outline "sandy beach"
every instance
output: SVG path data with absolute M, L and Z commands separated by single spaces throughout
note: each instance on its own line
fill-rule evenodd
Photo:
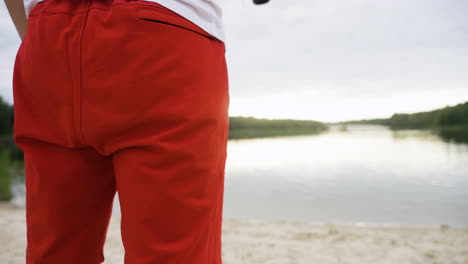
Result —
M 314 263 L 327 264 L 349 263 L 356 264 L 372 263 L 399 264 L 433 264 L 468 264 L 468 228 L 436 227 L 414 228 L 402 227 L 351 225 L 289 222 L 283 221 L 271 222 L 225 219 L 223 226 L 223 264 L 310 264 Z M 10 204 L 0 203 L 0 264 L 24 264 L 24 250 L 26 243 L 24 209 Z M 119 226 L 120 216 L 116 214 L 111 219 L 105 250 L 106 264 L 123 264 L 123 248 L 121 243 Z

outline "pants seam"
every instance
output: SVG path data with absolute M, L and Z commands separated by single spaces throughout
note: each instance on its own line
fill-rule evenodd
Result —
M 84 137 L 82 121 L 83 103 L 82 97 L 84 84 L 83 71 L 83 61 L 82 57 L 83 53 L 84 36 L 87 24 L 89 14 L 89 10 L 92 2 L 92 0 L 88 0 L 87 12 L 86 13 L 81 31 L 81 34 L 79 44 L 79 55 L 78 60 L 79 68 L 78 66 L 79 71 L 78 80 L 79 82 L 77 96 L 76 100 L 78 101 L 76 111 L 77 119 L 78 133 L 83 142 L 90 145 Z

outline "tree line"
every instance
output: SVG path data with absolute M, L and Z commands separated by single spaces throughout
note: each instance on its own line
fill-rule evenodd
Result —
M 12 199 L 11 182 L 11 177 L 9 169 L 11 165 L 11 160 L 14 158 L 15 154 L 21 156 L 16 158 L 22 159 L 22 153 L 19 149 L 13 142 L 13 107 L 8 104 L 0 96 L 0 201 Z
M 13 132 L 13 107 L 6 102 L 4 101 L 2 97 L 0 97 L 0 136 L 11 135 Z
M 459 142 L 468 142 L 468 102 L 464 102 L 453 106 L 447 106 L 443 108 L 430 111 L 414 113 L 413 114 L 397 113 L 386 119 L 369 119 L 341 122 L 341 124 L 372 124 L 389 126 L 392 130 L 407 129 L 428 129 L 432 130 L 441 136 L 445 140 Z
M 464 102 L 455 106 L 447 106 L 441 109 L 426 112 L 422 112 L 411 114 L 395 114 L 389 119 L 388 123 L 390 127 L 397 128 L 433 128 L 451 126 L 468 126 L 468 102 Z
M 321 122 L 309 120 L 281 119 L 264 119 L 249 117 L 236 116 L 230 117 L 229 124 L 229 139 L 238 139 L 249 138 L 266 137 L 287 136 L 298 135 L 317 134 L 327 130 L 328 126 Z
M 340 122 L 340 124 L 366 124 L 385 125 L 395 129 L 418 129 L 431 128 L 468 126 L 468 101 L 454 106 L 447 106 L 443 108 L 430 111 L 414 113 L 413 114 L 401 113 L 396 113 L 389 118 L 373 119 L 366 119 Z
M 7 152 L 10 159 L 16 161 L 23 160 L 23 153 L 15 144 L 13 140 L 14 117 L 13 110 L 13 106 L 9 105 L 0 95 L 0 152 Z

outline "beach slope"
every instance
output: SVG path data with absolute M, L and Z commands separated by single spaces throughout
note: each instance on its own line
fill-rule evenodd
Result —
M 468 228 L 464 229 L 447 227 L 419 228 L 411 228 L 376 226 L 341 225 L 293 222 L 268 222 L 225 219 L 223 226 L 223 264 L 309 264 L 313 263 L 328 264 L 365 264 L 369 263 L 386 264 L 427 264 L 431 263 L 450 264 L 468 264 Z M 0 263 L 17 264 L 24 264 L 24 252 L 26 245 L 25 222 L 25 212 L 23 208 L 15 207 L 9 204 L 0 203 Z M 120 218 L 116 213 L 111 220 L 105 250 L 106 264 L 122 264 L 124 251 L 121 243 L 119 226 Z

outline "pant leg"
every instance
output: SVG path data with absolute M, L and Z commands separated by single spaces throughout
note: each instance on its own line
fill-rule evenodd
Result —
M 83 100 L 83 125 L 84 137 L 103 154 L 112 155 L 122 215 L 122 233 L 126 264 L 221 264 L 221 227 L 224 184 L 224 171 L 228 130 L 228 113 L 229 95 L 224 43 L 207 36 L 187 21 L 151 2 L 133 1 L 114 4 L 111 9 L 95 9 L 90 12 L 84 40 L 87 45 L 83 52 L 84 79 Z
M 115 192 L 115 181 L 113 171 L 112 160 L 108 157 L 103 157 L 90 148 L 72 149 L 32 139 L 27 140 L 23 139 L 20 145 L 24 152 L 25 158 L 27 243 L 26 258 L 26 264 L 60 264 L 64 263 L 75 264 L 93 264 L 102 263 L 104 259 L 103 250 L 108 225 L 112 209 L 112 205 Z
M 27 234 L 26 264 L 97 264 L 103 261 L 103 248 L 115 190 L 115 182 L 112 159 L 99 154 L 82 139 L 80 125 L 80 115 L 79 48 L 81 29 L 85 20 L 85 13 L 74 14 L 59 12 L 40 13 L 41 9 L 52 0 L 39 3 L 33 10 L 28 23 L 28 31 L 16 57 L 13 81 L 14 107 L 14 140 L 24 153 L 26 187 L 26 212 Z
M 198 120 L 190 121 L 179 120 L 180 124 L 166 124 L 161 136 L 156 135 L 142 140 L 138 145 L 127 147 L 113 154 L 122 218 L 122 237 L 126 252 L 125 264 L 148 264 L 152 263 L 173 264 L 177 263 L 210 264 L 221 264 L 221 232 L 223 201 L 225 149 L 225 131 L 221 121 Z

